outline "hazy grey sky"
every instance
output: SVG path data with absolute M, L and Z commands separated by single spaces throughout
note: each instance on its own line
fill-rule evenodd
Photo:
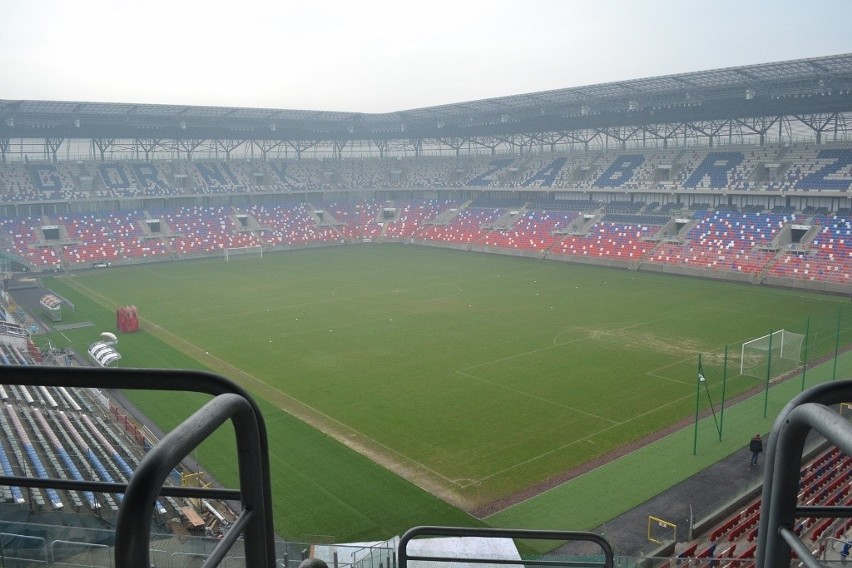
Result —
M 0 0 L 0 99 L 71 100 L 386 112 L 515 94 L 674 73 L 852 52 L 852 0 L 588 0 L 584 2 L 549 0 L 308 1 L 212 0 Z

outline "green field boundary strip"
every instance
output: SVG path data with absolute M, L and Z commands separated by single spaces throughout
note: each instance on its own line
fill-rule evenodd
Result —
M 698 473 L 735 452 L 744 450 L 753 432 L 768 432 L 776 416 L 787 402 L 801 391 L 801 373 L 771 387 L 767 417 L 763 418 L 765 395 L 762 391 L 725 410 L 724 436 L 720 442 L 711 416 L 699 421 L 698 452 L 693 456 L 694 428 L 692 424 L 606 464 L 535 496 L 488 516 L 485 520 L 492 526 L 560 530 L 591 530 L 638 506 L 680 482 Z M 831 360 L 806 371 L 807 387 L 832 380 L 834 362 Z M 852 351 L 838 357 L 837 378 L 852 377 Z

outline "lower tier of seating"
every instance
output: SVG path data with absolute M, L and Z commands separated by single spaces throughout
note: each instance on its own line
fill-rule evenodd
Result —
M 410 239 L 417 241 L 511 251 L 553 257 L 601 259 L 632 265 L 668 265 L 728 273 L 749 274 L 756 282 L 767 276 L 801 282 L 820 282 L 835 285 L 852 284 L 852 218 L 848 212 L 804 218 L 801 214 L 775 213 L 735 213 L 725 210 L 700 210 L 692 213 L 693 226 L 685 235 L 662 231 L 677 214 L 655 216 L 652 223 L 635 222 L 633 215 L 620 220 L 604 216 L 604 206 L 598 206 L 597 215 L 581 210 L 547 209 L 541 204 L 499 206 L 499 200 L 482 207 L 451 200 L 381 202 L 368 200 L 351 203 L 253 205 L 247 209 L 219 206 L 61 216 L 53 219 L 20 218 L 0 220 L 0 240 L 6 253 L 34 271 L 85 268 L 98 263 L 122 264 L 143 261 L 220 254 L 227 248 L 250 247 L 271 248 L 345 242 Z M 781 237 L 791 238 L 794 224 L 800 232 L 802 224 L 814 227 L 812 240 L 786 249 Z

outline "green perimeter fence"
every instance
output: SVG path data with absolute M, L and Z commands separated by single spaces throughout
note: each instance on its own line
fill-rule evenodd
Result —
M 709 412 L 713 428 L 721 442 L 725 432 L 725 408 L 733 402 L 728 399 L 731 392 L 763 393 L 762 417 L 768 419 L 772 386 L 786 380 L 796 380 L 799 392 L 814 384 L 815 378 L 810 375 L 815 367 L 820 366 L 823 377 L 833 380 L 840 378 L 840 356 L 852 346 L 852 305 L 837 305 L 835 310 L 789 322 L 774 329 L 767 329 L 765 334 L 732 344 L 728 344 L 715 352 L 697 354 L 693 454 L 698 452 L 698 424 L 703 413 Z

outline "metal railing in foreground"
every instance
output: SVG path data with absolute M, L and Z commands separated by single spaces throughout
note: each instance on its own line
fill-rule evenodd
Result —
M 829 518 L 852 518 L 852 506 L 802 506 L 797 503 L 802 455 L 806 438 L 812 429 L 848 455 L 852 455 L 852 424 L 827 406 L 852 401 L 852 379 L 821 384 L 803 392 L 784 407 L 776 419 L 767 445 L 761 513 L 756 554 L 757 568 L 779 568 L 789 566 L 793 552 L 807 568 L 823 568 L 821 564 L 795 532 L 796 517 Z
M 258 406 L 240 386 L 218 375 L 197 371 L 125 369 L 106 369 L 71 367 L 3 366 L 0 372 L 0 384 L 34 386 L 57 386 L 106 389 L 127 389 L 195 392 L 209 394 L 213 398 L 160 440 L 145 456 L 127 484 L 11 476 L 0 476 L 0 484 L 23 487 L 37 487 L 124 494 L 118 516 L 115 540 L 115 566 L 122 568 L 149 568 L 150 531 L 157 495 L 232 500 L 241 502 L 241 510 L 236 521 L 203 563 L 204 568 L 218 565 L 239 537 L 243 535 L 246 565 L 261 568 L 275 567 L 274 532 L 272 516 L 268 449 L 266 428 Z M 232 421 L 235 430 L 240 490 L 226 489 L 171 487 L 162 485 L 171 471 L 197 446 L 228 419 Z
M 495 565 L 550 566 L 589 567 L 614 568 L 614 555 L 612 547 L 606 539 L 594 533 L 585 532 L 509 529 L 471 528 L 425 526 L 410 529 L 400 539 L 397 556 L 400 568 L 408 568 L 409 561 L 423 561 L 452 564 L 457 563 Z M 485 559 L 480 554 L 464 556 L 426 556 L 411 554 L 408 549 L 411 541 L 424 537 L 434 538 L 447 537 L 541 540 L 554 541 L 582 541 L 594 543 L 599 546 L 603 560 L 591 559 L 574 560 L 570 559 L 543 558 L 539 559 L 505 558 L 494 557 Z

